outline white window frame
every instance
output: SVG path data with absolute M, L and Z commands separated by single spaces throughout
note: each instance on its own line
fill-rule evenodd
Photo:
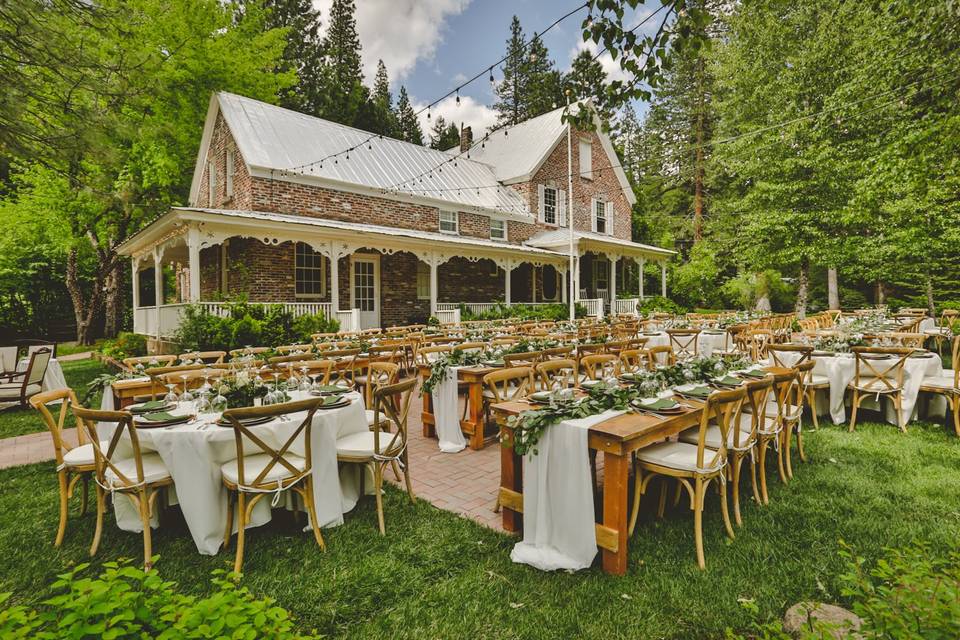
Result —
M 227 198 L 232 198 L 234 194 L 235 157 L 233 149 L 227 149 L 226 152 L 225 188 L 225 194 Z
M 592 157 L 592 140 L 581 138 L 578 143 L 578 158 L 581 178 L 588 180 L 593 180 Z
M 429 265 L 418 259 L 416 274 L 416 296 L 418 300 L 430 300 L 430 269 Z
M 304 299 L 317 300 L 325 297 L 327 288 L 327 273 L 326 258 L 314 250 L 309 244 L 300 242 L 294 242 L 294 290 L 296 299 Z M 300 293 L 297 286 L 300 281 L 299 274 L 300 270 L 318 271 L 319 286 L 319 293 Z M 310 252 L 309 257 L 314 260 L 318 260 L 317 265 L 306 266 L 302 267 L 298 266 L 299 249 L 303 247 Z
M 439 223 L 438 227 L 440 232 L 453 235 L 459 235 L 459 215 L 457 211 L 441 210 L 439 212 Z M 444 223 L 450 224 L 452 222 L 454 227 L 452 230 L 448 229 L 444 229 Z M 444 215 L 453 217 L 450 219 L 444 220 Z
M 211 160 L 208 164 L 208 200 L 207 205 L 211 208 L 215 208 L 216 186 L 216 162 Z
M 490 239 L 496 241 L 508 241 L 508 225 L 506 220 L 491 218 L 490 221 Z M 494 232 L 494 226 L 496 224 L 502 225 L 502 235 L 496 235 Z
M 610 232 L 609 227 L 610 221 L 608 215 L 608 208 L 607 203 L 601 200 L 595 198 L 591 200 L 592 218 L 592 232 L 608 235 Z M 601 232 L 599 223 L 601 210 L 603 215 L 602 219 L 604 223 L 604 228 Z

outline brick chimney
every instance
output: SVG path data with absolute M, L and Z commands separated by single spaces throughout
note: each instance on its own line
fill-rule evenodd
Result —
M 462 125 L 461 124 L 460 143 L 460 151 L 464 152 L 469 149 L 473 142 L 472 131 L 471 127 Z

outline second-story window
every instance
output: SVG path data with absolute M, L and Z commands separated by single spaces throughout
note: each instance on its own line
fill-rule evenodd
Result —
M 491 219 L 490 222 L 490 238 L 493 240 L 507 240 L 507 224 L 505 220 Z
M 580 174 L 582 178 L 589 180 L 593 180 L 592 161 L 592 143 L 588 140 L 581 139 L 579 142 L 579 160 Z
M 439 213 L 439 230 L 444 233 L 457 234 L 459 233 L 458 222 L 458 213 L 454 211 L 445 211 L 441 210 Z
M 550 187 L 544 187 L 543 196 L 543 222 L 553 225 L 557 224 L 557 189 Z
M 594 217 L 594 231 L 603 234 L 608 234 L 607 203 L 603 201 L 594 199 L 593 201 Z
M 227 198 L 232 198 L 234 194 L 234 182 L 235 164 L 234 153 L 232 149 L 227 149 L 226 154 L 225 189 L 225 194 Z

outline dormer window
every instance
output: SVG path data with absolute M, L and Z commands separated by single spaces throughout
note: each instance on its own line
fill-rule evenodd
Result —
M 499 219 L 490 219 L 490 236 L 491 240 L 496 240 L 503 241 L 507 240 L 507 224 L 505 220 Z
M 455 234 L 459 234 L 458 213 L 454 211 L 447 211 L 441 210 L 439 213 L 439 229 L 441 233 Z

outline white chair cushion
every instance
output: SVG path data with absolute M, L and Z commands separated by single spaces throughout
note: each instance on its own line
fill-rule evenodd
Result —
M 697 446 L 682 442 L 663 442 L 637 451 L 637 459 L 641 461 L 678 470 L 705 473 L 715 471 L 720 468 L 722 461 L 718 459 L 711 468 L 697 468 Z M 704 458 L 704 463 L 709 464 L 714 455 L 714 451 L 705 451 Z
M 90 442 L 86 444 L 76 447 L 64 453 L 63 458 L 64 464 L 69 467 L 94 465 L 95 461 L 93 446 Z M 109 446 L 109 441 L 100 441 L 101 450 L 106 450 Z
M 892 393 L 903 389 L 897 383 L 896 379 L 887 378 L 885 383 L 881 378 L 870 376 L 863 376 L 862 374 L 858 385 L 855 380 L 850 383 L 849 387 L 853 389 L 857 389 L 862 392 L 873 393 Z
M 274 458 L 266 453 L 244 456 L 244 481 L 251 484 L 269 463 Z M 259 482 L 264 483 L 276 482 L 294 476 L 288 468 L 278 462 L 273 466 L 265 477 Z M 239 483 L 238 461 L 236 459 L 221 465 L 221 472 L 224 478 L 235 485 Z M 284 459 L 289 462 L 300 471 L 305 470 L 306 462 L 304 458 L 288 452 L 284 455 Z
M 353 457 L 373 457 L 375 449 L 374 431 L 366 431 L 351 434 L 343 437 L 336 441 L 337 453 L 339 455 Z M 385 447 L 394 439 L 394 434 L 380 432 L 380 440 L 381 454 L 385 454 Z
M 368 427 L 374 426 L 374 422 L 375 414 L 373 410 L 365 409 L 365 415 Z M 381 413 L 380 416 L 380 421 L 381 425 L 387 423 L 392 424 L 392 420 L 385 414 Z
M 799 418 L 802 407 L 788 403 L 784 407 L 784 417 L 788 420 L 795 420 Z M 765 411 L 766 418 L 775 419 L 778 417 L 778 406 L 775 400 L 768 400 Z M 761 425 L 761 429 L 769 433 L 775 431 L 774 427 Z
M 21 395 L 22 383 L 0 383 L 0 400 L 19 399 Z M 31 384 L 27 386 L 26 394 L 27 398 L 41 392 L 41 384 Z
M 750 433 L 752 418 L 749 414 L 741 414 L 740 418 L 741 424 L 740 441 L 739 450 L 746 450 L 753 446 L 754 440 L 750 437 Z M 714 449 L 718 449 L 722 441 L 722 434 L 719 426 L 715 424 L 710 424 L 707 429 L 705 436 L 705 446 Z M 680 442 L 696 445 L 698 444 L 699 431 L 699 427 L 694 427 L 681 433 L 679 438 Z M 727 445 L 728 450 L 734 449 L 734 432 L 732 428 L 727 435 Z
M 819 387 L 829 387 L 829 378 L 824 375 L 813 373 L 808 386 Z
M 934 387 L 946 389 L 955 389 L 954 384 L 954 375 L 952 370 L 944 370 L 944 374 L 940 376 L 931 376 L 923 378 L 922 383 L 921 384 L 926 387 Z
M 158 454 L 154 453 L 142 454 L 142 466 L 144 477 L 144 482 L 149 483 L 158 482 L 170 478 L 170 474 L 164 463 Z M 132 483 L 137 483 L 137 475 L 135 459 L 131 457 L 113 461 L 113 466 Z M 112 469 L 108 468 L 105 473 L 105 477 L 108 484 L 113 485 L 122 483 Z

